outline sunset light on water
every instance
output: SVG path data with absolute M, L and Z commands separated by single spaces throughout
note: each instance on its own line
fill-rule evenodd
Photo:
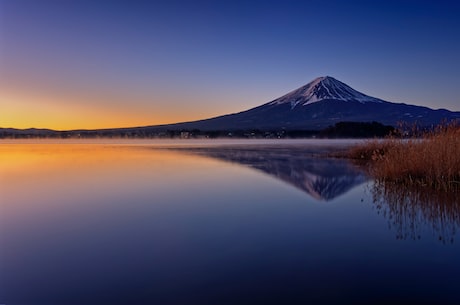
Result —
M 460 305 L 460 113 L 458 93 L 460 86 L 460 4 L 454 1 L 237 1 L 170 1 L 0 0 L 0 305 L 280 305 L 413 304 Z
M 250 303 L 281 302 L 287 298 L 300 302 L 324 302 L 338 304 L 345 299 L 350 301 L 403 299 L 412 301 L 435 300 L 448 303 L 460 300 L 451 283 L 460 270 L 457 260 L 459 248 L 455 210 L 443 208 L 444 213 L 420 219 L 398 211 L 398 206 L 373 191 L 373 184 L 360 169 L 344 160 L 315 159 L 317 153 L 332 149 L 343 149 L 344 142 L 303 140 L 293 142 L 227 141 L 112 141 L 99 144 L 79 142 L 45 143 L 25 141 L 0 145 L 0 182 L 2 186 L 0 226 L 0 269 L 0 298 L 8 304 L 64 304 L 122 304 L 127 302 L 177 304 L 190 301 L 197 303 L 218 302 L 224 298 L 232 303 L 245 300 Z M 425 207 L 413 202 L 411 207 L 416 215 Z M 380 211 L 391 211 L 396 223 Z M 417 271 L 421 267 L 425 271 L 422 278 Z M 418 226 L 413 232 L 413 220 Z

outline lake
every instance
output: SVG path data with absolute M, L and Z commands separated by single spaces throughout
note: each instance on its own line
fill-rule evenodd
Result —
M 344 149 L 353 142 L 345 140 L 241 140 L 121 141 L 0 141 L 0 304 L 14 305 L 33 304 L 383 304 L 460 304 L 460 244 L 458 233 L 460 225 L 460 204 L 458 198 L 421 195 L 411 190 L 396 190 L 372 181 L 361 167 L 343 159 L 325 157 L 328 153 Z

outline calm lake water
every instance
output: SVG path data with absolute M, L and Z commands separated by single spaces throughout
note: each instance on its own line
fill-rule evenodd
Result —
M 420 196 L 410 190 L 393 190 L 375 183 L 366 176 L 362 169 L 343 159 L 324 158 L 326 152 L 344 149 L 350 141 L 182 141 L 29 142 L 0 142 L 0 304 L 15 305 L 38 304 L 392 304 L 460 304 L 460 242 L 458 234 L 460 211 L 459 198 Z

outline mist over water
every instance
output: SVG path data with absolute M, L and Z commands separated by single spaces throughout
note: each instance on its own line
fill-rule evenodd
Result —
M 458 199 L 439 200 L 435 197 L 411 196 L 373 183 L 362 169 L 344 160 L 324 157 L 327 152 L 345 149 L 349 141 L 132 141 L 118 141 L 99 142 L 1 142 L 0 150 L 0 304 L 285 304 L 326 303 L 425 302 L 447 304 L 460 302 L 457 284 L 460 279 L 458 228 Z

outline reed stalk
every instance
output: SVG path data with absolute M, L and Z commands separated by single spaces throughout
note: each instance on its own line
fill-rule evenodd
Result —
M 413 132 L 410 138 L 391 136 L 382 140 L 371 140 L 350 150 L 348 156 L 361 162 L 368 164 L 369 174 L 379 181 L 422 186 L 444 191 L 460 191 L 460 124 L 454 123 L 441 125 L 431 131 L 421 133 Z

